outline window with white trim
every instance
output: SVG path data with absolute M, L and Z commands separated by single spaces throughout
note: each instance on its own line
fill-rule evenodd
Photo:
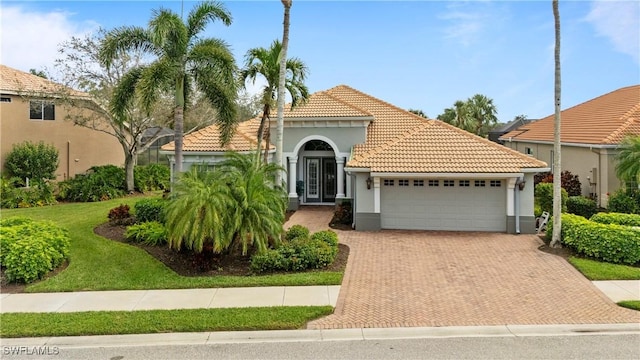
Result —
M 470 185 L 470 181 L 468 180 L 459 180 L 459 186 L 462 187 L 469 187 Z
M 413 183 L 414 187 L 424 187 L 424 180 L 413 180 Z
M 485 187 L 486 185 L 486 181 L 484 180 L 475 180 L 474 182 L 474 186 L 477 187 Z
M 41 100 L 30 100 L 30 120 L 55 120 L 55 106 L 53 103 Z
M 490 183 L 490 187 L 501 187 L 502 185 L 502 181 L 500 180 L 491 180 Z
M 394 180 L 392 179 L 384 179 L 383 181 L 383 185 L 386 186 L 394 186 Z
M 398 186 L 409 186 L 409 180 L 407 179 L 402 179 L 398 180 Z
M 428 180 L 428 186 L 431 187 L 438 187 L 439 185 L 439 180 Z
M 453 180 L 444 180 L 443 183 L 444 187 L 454 187 L 455 185 L 455 181 Z

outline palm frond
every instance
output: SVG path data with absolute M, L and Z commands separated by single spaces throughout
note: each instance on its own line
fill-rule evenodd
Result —
M 196 35 L 204 30 L 209 21 L 214 22 L 219 19 L 224 25 L 229 26 L 232 22 L 232 18 L 230 13 L 222 3 L 211 1 L 206 1 L 199 4 L 190 11 L 187 20 L 188 38 L 191 39 Z
M 123 53 L 129 50 L 156 53 L 157 49 L 154 44 L 152 39 L 149 34 L 144 28 L 126 26 L 113 29 L 107 33 L 102 41 L 98 55 L 100 62 L 109 68 L 115 59 Z

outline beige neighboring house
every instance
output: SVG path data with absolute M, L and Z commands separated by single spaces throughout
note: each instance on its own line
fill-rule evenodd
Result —
M 617 148 L 626 135 L 640 135 L 640 84 L 619 89 L 562 111 L 561 116 L 561 161 L 562 171 L 567 170 L 578 176 L 582 184 L 582 195 L 597 197 L 599 206 L 607 207 L 609 195 L 624 185 L 617 177 L 615 171 Z M 550 115 L 538 121 L 523 126 L 502 136 L 505 146 L 551 164 L 553 163 L 553 145 L 554 115 Z
M 4 168 L 5 157 L 12 149 L 13 145 L 26 141 L 37 142 L 41 141 L 55 146 L 59 152 L 59 164 L 57 172 L 57 180 L 63 180 L 84 172 L 92 166 L 111 164 L 119 166 L 124 165 L 124 156 L 121 146 L 115 137 L 102 132 L 75 125 L 67 117 L 70 107 L 56 103 L 56 96 L 62 92 L 77 99 L 91 100 L 88 94 L 70 89 L 46 79 L 2 65 L 0 66 L 0 165 Z
M 489 231 L 515 233 L 532 233 L 536 230 L 533 206 L 533 177 L 535 173 L 549 170 L 546 163 L 436 120 L 428 120 L 345 85 L 314 93 L 306 103 L 292 110 L 287 106 L 284 114 L 284 153 L 289 207 L 294 209 L 301 205 L 328 205 L 349 201 L 353 204 L 355 230 L 372 231 L 383 229 L 445 230 L 452 231 Z M 220 147 L 218 128 L 211 126 L 184 137 L 183 170 L 195 164 L 214 166 L 228 149 L 243 152 L 253 151 L 257 146 L 256 136 L 260 117 L 241 123 L 228 147 Z M 173 164 L 174 143 L 170 143 L 161 148 Z M 272 121 L 272 134 L 277 121 Z M 275 151 L 269 143 L 270 152 Z

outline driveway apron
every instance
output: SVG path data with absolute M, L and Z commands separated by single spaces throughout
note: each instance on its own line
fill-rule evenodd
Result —
M 428 326 L 447 326 L 565 324 L 640 323 L 640 312 L 619 307 L 561 257 L 539 251 L 542 242 L 536 235 L 516 235 L 474 232 L 440 232 L 384 230 L 376 232 L 338 231 L 340 241 L 350 247 L 350 255 L 334 315 L 310 322 L 307 328 L 316 329 Z M 309 211 L 305 207 L 293 215 L 286 227 L 295 223 L 306 225 L 308 220 L 313 231 L 327 229 L 320 222 L 330 219 L 330 209 L 314 209 Z

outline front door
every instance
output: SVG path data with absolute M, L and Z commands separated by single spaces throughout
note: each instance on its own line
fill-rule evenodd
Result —
M 305 198 L 306 202 L 335 202 L 337 183 L 336 165 L 335 158 L 328 158 L 314 157 L 305 159 Z

